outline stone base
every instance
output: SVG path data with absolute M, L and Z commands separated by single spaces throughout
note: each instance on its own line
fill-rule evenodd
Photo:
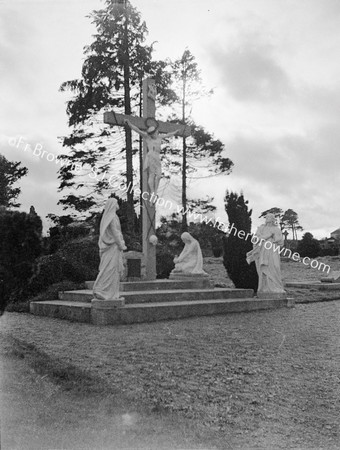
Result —
M 91 322 L 95 325 L 101 325 L 105 326 L 115 322 L 115 319 L 117 315 L 118 310 L 125 306 L 125 298 L 118 298 L 120 299 L 107 300 L 103 300 L 93 299 L 91 302 Z
M 208 280 L 209 276 L 207 273 L 197 274 L 193 274 L 180 272 L 176 272 L 172 271 L 169 276 L 169 280 L 170 279 L 184 280 L 183 279 L 187 280 L 207 278 Z
M 110 309 L 119 307 L 123 307 L 125 304 L 125 298 L 121 297 L 118 299 L 106 300 L 102 300 L 94 298 L 91 302 L 92 308 L 97 309 Z
M 169 301 L 129 304 L 121 307 L 117 305 L 117 301 L 105 301 L 95 300 L 94 303 L 85 303 L 73 301 L 68 302 L 63 300 L 53 301 L 31 302 L 31 313 L 39 315 L 90 323 L 94 325 L 104 326 L 158 321 L 159 320 L 173 320 L 177 319 L 210 315 L 246 312 L 280 308 L 294 307 L 294 299 L 289 298 L 281 299 L 268 299 L 250 298 L 246 296 L 253 290 L 240 290 L 232 290 L 233 295 L 228 298 L 214 298 L 198 300 L 183 300 L 181 297 L 182 293 L 177 291 L 177 300 Z M 238 298 L 235 298 L 238 292 Z
M 287 293 L 285 292 L 281 293 L 273 292 L 258 292 L 256 295 L 258 299 L 287 299 Z
M 314 289 L 318 289 L 322 291 L 340 290 L 340 283 L 338 282 L 328 283 L 330 282 L 310 281 L 304 281 L 296 282 L 291 281 L 293 282 L 286 282 L 285 285 L 286 287 L 295 288 Z

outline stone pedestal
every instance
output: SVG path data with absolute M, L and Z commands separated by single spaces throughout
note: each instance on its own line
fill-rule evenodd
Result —
M 133 251 L 123 252 L 124 275 L 121 281 L 138 281 L 145 280 L 146 278 L 146 267 L 145 258 L 142 252 Z M 139 274 L 129 273 L 129 261 L 138 261 L 140 266 Z M 140 276 L 135 276 L 138 275 Z
M 204 279 L 209 279 L 209 275 L 207 273 L 197 274 L 193 274 L 181 272 L 172 271 L 170 274 L 169 279 L 180 280 L 185 280 Z
M 118 299 L 108 300 L 103 300 L 93 299 L 91 302 L 91 322 L 95 325 L 108 325 L 116 322 L 117 311 L 125 306 L 125 299 L 122 297 Z

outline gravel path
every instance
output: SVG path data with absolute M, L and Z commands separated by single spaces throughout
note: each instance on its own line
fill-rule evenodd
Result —
M 332 301 L 327 303 L 299 304 L 293 309 L 238 314 L 145 324 L 101 328 L 88 325 L 16 313 L 5 313 L 0 322 L 2 336 L 13 336 L 66 365 L 70 364 L 92 376 L 99 377 L 131 398 L 140 399 L 157 411 L 172 411 L 179 417 L 191 419 L 203 437 L 209 436 L 211 447 L 227 449 L 340 449 L 339 425 L 340 393 L 340 302 Z
M 154 413 L 153 418 L 140 420 L 135 436 L 142 436 L 142 430 L 155 424 L 161 429 L 159 413 L 171 412 L 176 425 L 188 419 L 193 427 L 186 440 L 183 432 L 176 437 L 172 426 L 164 429 L 173 442 L 168 448 L 180 448 L 181 441 L 184 448 L 194 448 L 187 443 L 199 440 L 201 444 L 210 443 L 206 448 L 237 449 L 340 449 L 339 420 L 340 400 L 340 301 L 329 301 L 324 303 L 297 304 L 295 308 L 173 321 L 103 328 L 25 314 L 7 313 L 0 319 L 0 338 L 7 343 L 13 338 L 35 349 L 60 366 L 71 366 L 94 379 L 100 379 L 130 401 L 143 404 Z M 300 263 L 282 262 L 283 280 L 318 280 L 323 274 Z M 313 301 L 340 296 L 336 292 L 322 293 L 315 289 L 289 289 L 288 293 L 300 301 Z M 215 282 L 231 286 L 220 258 L 205 258 L 205 270 L 214 277 Z M 84 398 L 82 406 L 87 413 L 81 417 L 82 437 L 86 429 L 90 430 L 94 419 L 86 420 L 91 399 Z M 58 388 L 57 405 L 68 410 L 72 410 L 72 403 Z M 106 425 L 106 412 L 98 410 L 96 424 Z M 333 258 L 328 262 L 334 271 L 340 268 L 340 258 Z M 43 380 L 44 386 L 49 381 L 40 372 L 37 380 Z M 31 407 L 40 408 L 44 403 L 31 401 Z M 162 448 L 154 441 L 155 448 Z M 160 432 L 159 439 L 164 437 Z

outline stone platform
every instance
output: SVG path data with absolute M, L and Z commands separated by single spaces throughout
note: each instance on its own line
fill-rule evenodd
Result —
M 285 284 L 286 287 L 305 289 L 311 289 L 311 288 L 328 291 L 329 290 L 339 290 L 340 288 L 340 283 L 332 282 L 326 283 L 328 282 L 314 281 L 287 281 Z
M 131 282 L 121 283 L 120 292 L 125 301 L 107 302 L 93 301 L 92 287 L 94 282 L 86 282 L 88 289 L 83 290 L 59 292 L 59 299 L 51 301 L 31 302 L 30 307 L 30 313 L 40 315 L 80 322 L 91 323 L 95 325 L 106 325 L 127 324 L 177 319 L 188 317 L 260 310 L 294 306 L 294 300 L 285 298 L 277 299 L 272 298 L 258 299 L 253 296 L 253 290 L 247 289 L 213 288 L 209 279 L 204 278 L 197 280 L 162 280 Z

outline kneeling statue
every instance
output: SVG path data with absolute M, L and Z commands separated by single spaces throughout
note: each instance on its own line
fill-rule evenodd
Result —
M 203 259 L 201 249 L 198 241 L 191 236 L 188 232 L 184 232 L 181 236 L 181 238 L 185 245 L 183 250 L 179 256 L 174 258 L 175 267 L 172 272 L 174 274 L 179 273 L 191 275 L 203 275 L 207 276 L 207 273 L 203 269 Z

